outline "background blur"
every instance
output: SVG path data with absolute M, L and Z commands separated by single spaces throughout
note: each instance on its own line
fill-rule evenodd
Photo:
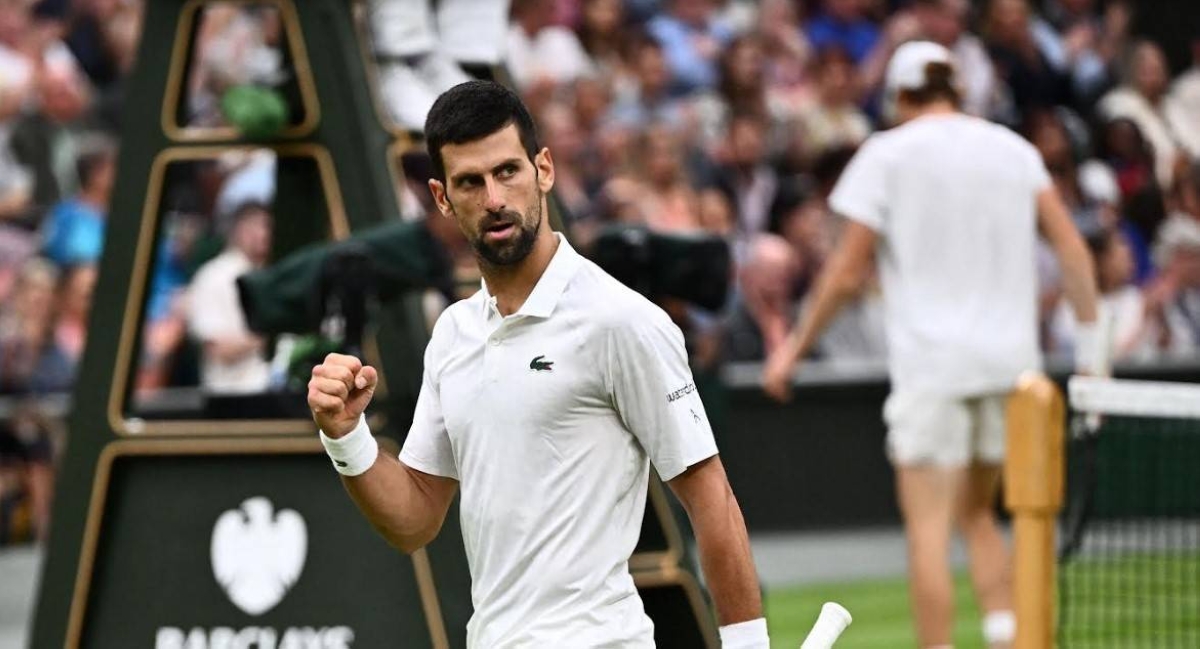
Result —
M 891 51 L 909 39 L 933 39 L 954 51 L 967 112 L 1015 129 L 1035 144 L 1097 258 L 1097 278 L 1115 322 L 1118 366 L 1132 371 L 1200 366 L 1200 33 L 1154 12 L 1155 2 L 1069 0 L 512 0 L 503 63 L 529 105 L 557 165 L 556 199 L 578 247 L 585 248 L 611 224 L 635 224 L 666 233 L 708 232 L 729 241 L 734 261 L 728 303 L 716 312 L 671 299 L 662 302 L 685 332 L 695 371 L 708 388 L 715 420 L 768 407 L 753 398 L 759 362 L 783 340 L 838 235 L 840 224 L 825 202 L 842 169 L 864 139 L 882 127 L 881 82 Z M 87 342 L 87 326 L 119 151 L 123 106 L 142 100 L 123 91 L 138 49 L 143 2 L 135 0 L 0 0 L 0 546 L 28 546 L 46 538 L 57 458 L 71 437 L 65 425 L 77 366 Z M 191 166 L 171 187 L 148 295 L 131 407 L 159 412 L 196 391 L 239 394 L 271 391 L 288 381 L 278 368 L 293 344 L 252 335 L 224 301 L 231 276 L 266 263 L 271 246 L 276 159 L 268 150 L 233 153 Z M 207 4 L 197 33 L 178 119 L 184 128 L 226 128 L 238 109 L 233 89 L 275 89 L 285 98 L 296 88 L 280 13 L 269 4 Z M 883 383 L 885 354 L 878 287 L 868 281 L 856 304 L 839 317 L 802 373 L 817 396 L 857 380 L 877 392 Z M 383 115 L 402 131 L 419 131 L 420 120 L 405 111 L 414 87 L 433 92 L 465 75 L 454 63 L 392 51 L 377 41 L 367 43 Z M 399 188 L 404 219 L 428 224 L 454 268 L 455 286 L 430 292 L 425 302 L 430 323 L 448 302 L 473 292 L 478 277 L 471 252 L 448 221 L 437 218 L 424 188 L 420 150 L 401 161 L 409 180 Z M 1039 267 L 1041 340 L 1050 363 L 1071 357 L 1074 327 L 1051 253 L 1045 250 Z M 790 528 L 790 519 L 772 519 L 744 476 L 738 489 L 761 552 L 789 552 L 765 533 Z M 377 0 L 361 7 L 371 34 L 386 33 L 389 1 Z M 868 513 L 857 523 L 887 523 L 889 517 Z M 825 527 L 846 527 L 833 514 Z

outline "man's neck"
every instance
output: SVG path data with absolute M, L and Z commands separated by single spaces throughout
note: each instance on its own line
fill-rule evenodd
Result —
M 511 315 L 520 309 L 544 273 L 560 244 L 559 237 L 543 222 L 543 227 L 536 240 L 533 249 L 527 257 L 517 264 L 510 266 L 494 266 L 481 261 L 480 266 L 488 291 L 496 300 L 496 306 L 502 316 Z

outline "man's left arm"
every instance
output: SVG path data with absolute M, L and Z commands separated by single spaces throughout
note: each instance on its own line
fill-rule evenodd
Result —
M 713 456 L 690 467 L 683 473 L 668 482 L 688 514 L 697 540 L 701 566 L 714 602 L 721 631 L 723 649 L 766 649 L 769 645 L 758 580 L 742 513 L 730 486 L 719 456 Z

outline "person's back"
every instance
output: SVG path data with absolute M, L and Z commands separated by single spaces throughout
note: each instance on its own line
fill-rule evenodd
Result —
M 924 116 L 869 139 L 830 200 L 836 211 L 866 221 L 881 235 L 879 257 L 886 307 L 886 321 L 894 387 L 961 396 L 1008 389 L 1021 372 L 1040 366 L 1036 334 L 1036 284 L 1034 254 L 1036 235 L 1036 194 L 1050 183 L 1033 147 L 1005 128 L 959 113 Z M 887 200 L 873 200 L 872 193 Z

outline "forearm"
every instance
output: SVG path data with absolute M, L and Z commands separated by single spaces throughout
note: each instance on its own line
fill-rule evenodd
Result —
M 354 477 L 342 476 L 343 483 L 351 498 L 371 524 L 391 545 L 407 553 L 415 552 L 435 538 L 443 522 L 445 512 L 439 508 L 427 485 L 413 476 L 410 470 L 388 452 L 381 449 L 373 466 L 364 473 Z
M 792 331 L 785 343 L 787 349 L 793 360 L 799 360 L 813 348 L 821 334 L 840 311 L 858 293 L 858 280 L 842 273 L 834 272 L 827 272 L 822 274 L 814 291 L 812 304 L 802 315 L 799 323 Z
M 727 498 L 727 506 L 699 516 L 702 521 L 693 520 L 698 543 L 702 569 L 714 601 L 719 624 L 724 625 L 755 619 L 763 616 L 761 595 L 743 517 L 734 495 L 729 491 Z
M 1098 290 L 1096 285 L 1092 258 L 1081 238 L 1077 244 L 1073 243 L 1068 244 L 1058 252 L 1063 275 L 1063 293 L 1080 323 L 1095 323 L 1097 319 Z

